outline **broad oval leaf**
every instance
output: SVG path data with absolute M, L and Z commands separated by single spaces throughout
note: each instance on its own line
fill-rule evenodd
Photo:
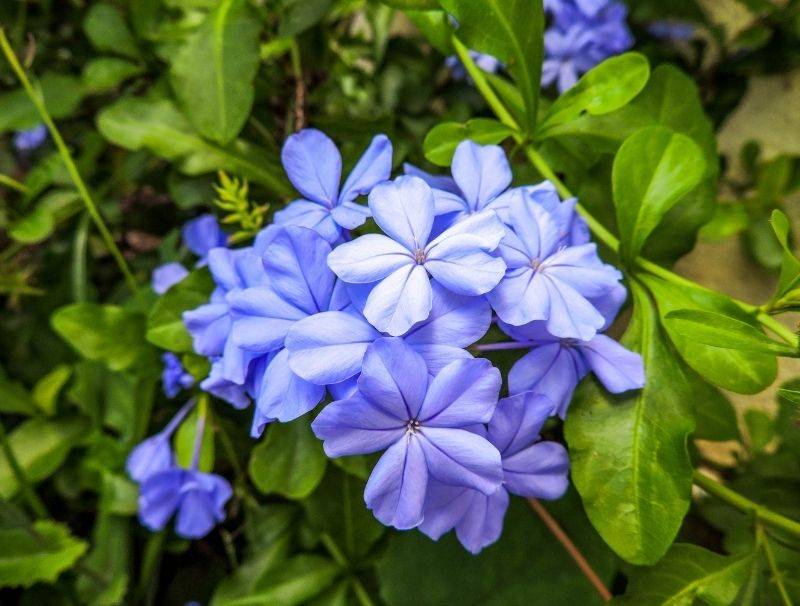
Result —
M 569 445 L 573 481 L 579 492 L 590 520 L 609 546 L 621 557 L 631 563 L 644 565 L 656 563 L 672 544 L 689 507 L 692 482 L 692 467 L 687 448 L 687 439 L 695 427 L 691 406 L 694 391 L 682 363 L 673 353 L 666 337 L 661 330 L 656 310 L 648 294 L 635 281 L 632 285 L 635 305 L 633 319 L 622 341 L 627 347 L 640 351 L 645 365 L 646 383 L 643 389 L 621 398 L 609 395 L 595 381 L 586 381 L 578 388 L 565 423 L 565 436 Z
M 612 173 L 613 195 L 620 238 L 622 258 L 631 263 L 638 255 L 647 238 L 665 215 L 683 196 L 693 190 L 700 182 L 706 170 L 706 162 L 699 146 L 689 137 L 659 125 L 642 129 L 633 134 L 622 144 L 615 158 Z
M 795 255 L 789 246 L 790 228 L 789 220 L 783 212 L 776 208 L 772 213 L 770 223 L 777 239 L 780 244 L 783 251 L 780 276 L 779 282 L 775 298 L 779 298 L 798 286 L 800 282 L 800 262 Z
M 96 3 L 90 8 L 83 22 L 84 31 L 94 47 L 98 50 L 114 53 L 136 59 L 140 58 L 140 51 L 120 9 L 109 3 Z
M 432 163 L 442 167 L 450 166 L 456 148 L 463 140 L 471 140 L 482 145 L 499 143 L 513 134 L 513 130 L 496 120 L 484 118 L 474 118 L 465 123 L 447 122 L 439 124 L 430 130 L 426 136 L 423 145 L 425 156 Z
M 80 196 L 74 191 L 68 190 L 55 190 L 44 195 L 31 212 L 17 220 L 9 226 L 8 232 L 14 240 L 27 244 L 37 243 L 46 239 L 53 233 L 60 222 L 70 217 L 82 208 Z
M 149 342 L 159 347 L 175 352 L 192 352 L 192 340 L 183 322 L 182 316 L 183 312 L 196 308 L 208 302 L 213 285 L 209 272 L 205 269 L 199 269 L 192 272 L 182 280 L 169 289 L 165 294 L 156 301 L 148 316 L 146 337 Z

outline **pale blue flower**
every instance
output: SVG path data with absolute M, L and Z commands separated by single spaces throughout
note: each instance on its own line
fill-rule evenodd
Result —
M 13 138 L 13 144 L 16 150 L 20 152 L 25 153 L 35 150 L 45 142 L 48 136 L 48 130 L 44 124 L 40 124 L 32 128 L 16 132 Z
M 151 285 L 154 291 L 159 295 L 163 294 L 173 286 L 183 280 L 189 273 L 187 269 L 181 264 L 177 262 L 171 262 L 159 266 L 154 269 L 151 276 Z
M 162 356 L 163 367 L 162 376 L 162 387 L 165 394 L 168 398 L 173 398 L 183 389 L 188 389 L 194 385 L 194 377 L 184 369 L 179 358 L 173 352 L 165 352 Z

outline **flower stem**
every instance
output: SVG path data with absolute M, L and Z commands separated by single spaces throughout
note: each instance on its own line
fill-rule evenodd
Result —
M 48 512 L 44 504 L 34 490 L 25 472 L 20 465 L 12 448 L 10 442 L 8 435 L 2 422 L 0 422 L 0 445 L 7 461 L 20 488 L 20 491 L 29 505 L 31 510 L 36 518 L 43 519 L 49 518 Z
M 358 578 L 354 576 L 351 580 L 352 587 L 361 606 L 375 606 L 375 604 L 369 596 L 366 590 L 361 582 Z
M 137 290 L 137 283 L 121 252 L 117 246 L 83 180 L 67 147 L 47 109 L 42 95 L 36 91 L 24 71 L 5 34 L 4 30 L 0 27 L 0 47 L 5 57 L 49 131 L 73 183 L 83 201 L 87 211 L 93 220 L 107 248 L 119 267 L 130 290 L 134 292 Z
M 504 342 L 481 344 L 472 345 L 471 349 L 478 352 L 491 351 L 522 349 L 528 349 L 535 346 L 537 342 L 531 341 L 524 341 L 520 342 L 516 341 L 512 341 L 508 342 Z
M 593 586 L 604 602 L 609 602 L 613 597 L 611 593 L 580 551 L 560 525 L 537 499 L 529 498 L 528 502 L 541 519 L 548 529 L 562 545 L 587 579 Z
M 27 186 L 13 178 L 4 174 L 0 174 L 0 184 L 16 190 L 21 193 L 26 194 L 28 190 Z
M 775 512 L 750 500 L 697 470 L 693 474 L 693 482 L 708 493 L 722 500 L 742 512 L 752 514 L 756 519 L 764 524 L 789 533 L 800 538 L 800 523 Z

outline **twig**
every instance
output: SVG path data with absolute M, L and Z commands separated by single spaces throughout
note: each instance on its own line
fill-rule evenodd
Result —
M 608 602 L 612 599 L 612 595 L 603 582 L 576 546 L 558 523 L 538 500 L 529 497 L 528 502 L 550 531 L 562 545 L 587 579 L 593 586 L 604 602 Z
M 294 120 L 294 128 L 297 132 L 305 127 L 305 119 L 304 108 L 306 95 L 306 91 L 299 49 L 296 39 L 291 42 L 290 53 L 293 73 L 295 80 Z

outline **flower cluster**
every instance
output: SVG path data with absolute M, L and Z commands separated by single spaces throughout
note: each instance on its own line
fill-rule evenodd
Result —
M 512 170 L 501 147 L 464 141 L 456 148 L 450 176 L 434 176 L 406 164 L 404 174 L 391 180 L 392 148 L 386 136 L 376 136 L 341 187 L 341 158 L 333 142 L 317 130 L 307 129 L 289 137 L 283 149 L 283 165 L 302 198 L 291 203 L 246 249 L 212 248 L 205 257 L 216 287 L 208 303 L 183 314 L 195 351 L 211 360 L 211 371 L 200 387 L 242 409 L 255 401 L 252 436 L 260 435 L 268 423 L 290 421 L 310 412 L 330 394 L 331 399 L 311 424 L 331 458 L 384 451 L 367 482 L 365 504 L 382 523 L 402 529 L 417 528 L 435 539 L 453 528 L 465 547 L 474 553 L 498 539 L 510 494 L 549 499 L 559 497 L 567 487 L 568 457 L 562 445 L 541 440 L 540 432 L 548 417 L 565 414 L 575 385 L 591 370 L 610 391 L 619 392 L 643 386 L 642 359 L 603 334 L 627 296 L 618 271 L 601 260 L 573 200 L 561 201 L 552 184 L 512 187 Z M 509 397 L 500 398 L 502 375 L 490 362 L 472 354 L 494 349 L 528 349 L 509 373 Z M 477 345 L 494 323 L 515 341 Z M 351 232 L 371 218 L 378 230 L 356 236 Z M 356 200 L 367 194 L 366 206 Z
M 550 24 L 544 35 L 545 56 L 541 83 L 545 86 L 555 83 L 560 93 L 574 86 L 581 75 L 605 59 L 629 49 L 633 44 L 633 38 L 626 23 L 627 7 L 616 0 L 545 0 L 545 9 L 550 18 Z

